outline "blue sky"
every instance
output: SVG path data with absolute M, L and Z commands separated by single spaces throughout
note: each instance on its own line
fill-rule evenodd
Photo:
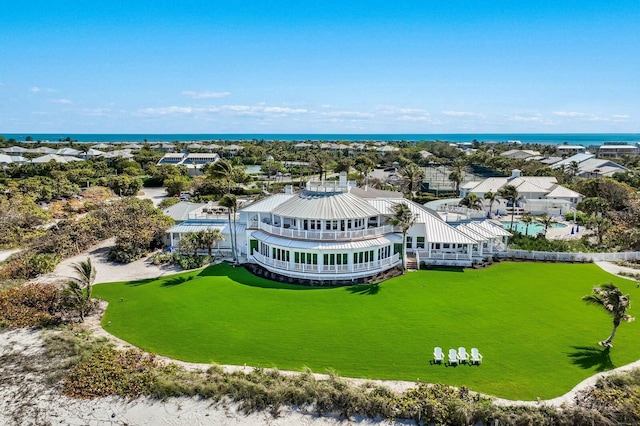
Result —
M 1 8 L 0 39 L 0 133 L 481 133 L 640 132 L 640 2 L 634 1 L 372 1 L 137 1 L 4 1 Z

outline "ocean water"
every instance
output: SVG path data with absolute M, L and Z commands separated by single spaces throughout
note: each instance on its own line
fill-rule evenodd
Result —
M 583 146 L 600 145 L 606 142 L 615 143 L 633 143 L 640 142 L 640 133 L 579 133 L 537 134 L 487 134 L 483 133 L 445 134 L 27 134 L 11 134 L 3 134 L 7 139 L 13 138 L 18 141 L 24 141 L 29 136 L 35 140 L 56 142 L 69 137 L 74 141 L 90 143 L 109 142 L 134 142 L 141 143 L 145 141 L 152 142 L 195 141 L 238 141 L 242 140 L 291 141 L 432 141 L 436 140 L 448 142 L 472 142 L 472 141 L 505 143 L 509 141 L 519 141 L 523 143 L 558 144 L 583 145 Z

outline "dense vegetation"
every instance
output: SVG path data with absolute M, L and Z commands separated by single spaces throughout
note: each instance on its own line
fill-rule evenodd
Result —
M 332 373 L 325 379 L 318 379 L 308 370 L 296 375 L 282 375 L 276 370 L 254 369 L 229 373 L 214 364 L 207 370 L 186 370 L 174 364 L 165 364 L 152 355 L 136 350 L 118 351 L 103 340 L 96 340 L 77 328 L 47 334 L 46 343 L 48 364 L 53 364 L 54 378 L 62 380 L 62 390 L 67 395 L 79 398 L 118 396 L 133 398 L 143 395 L 161 399 L 178 396 L 198 396 L 216 402 L 235 401 L 243 412 L 268 411 L 277 416 L 283 408 L 296 407 L 317 414 L 334 414 L 346 419 L 355 416 L 391 419 L 408 419 L 425 424 L 460 425 L 464 424 L 549 425 L 637 424 L 640 420 L 640 369 L 599 379 L 595 387 L 579 392 L 573 404 L 559 408 L 542 405 L 529 407 L 495 405 L 489 398 L 470 392 L 466 387 L 454 388 L 442 384 L 428 385 L 420 382 L 402 394 L 372 383 L 352 384 Z

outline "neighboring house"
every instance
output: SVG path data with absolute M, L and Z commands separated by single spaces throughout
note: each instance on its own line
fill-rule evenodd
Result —
M 621 165 L 609 160 L 596 158 L 595 154 L 585 153 L 581 154 L 577 154 L 555 163 L 550 166 L 553 169 L 563 168 L 568 169 L 571 167 L 572 163 L 576 163 L 578 166 L 577 175 L 581 177 L 598 177 L 611 176 L 617 172 L 627 173 L 628 169 Z
M 230 144 L 232 145 L 227 145 L 222 147 L 222 150 L 226 153 L 228 157 L 232 157 L 236 155 L 240 150 L 244 149 L 244 147 L 234 144 Z
M 47 163 L 51 161 L 54 161 L 58 163 L 68 163 L 76 161 L 84 161 L 81 159 L 76 157 L 70 156 L 63 156 L 55 154 L 47 154 L 40 157 L 35 158 L 31 160 L 31 163 L 37 164 L 40 163 Z
M 183 165 L 187 167 L 191 175 L 196 175 L 201 174 L 200 169 L 206 164 L 212 164 L 221 159 L 217 153 L 167 153 L 158 161 L 157 165 L 167 164 L 176 166 Z
M 638 155 L 640 152 L 638 145 L 618 144 L 606 144 L 599 147 L 598 152 L 598 157 L 620 157 L 624 155 Z
M 358 188 L 342 173 L 339 182 L 308 182 L 305 189 L 295 192 L 289 186 L 284 193 L 272 195 L 241 208 L 238 213 L 236 226 L 238 253 L 244 262 L 251 263 L 285 280 L 349 283 L 375 276 L 400 265 L 405 252 L 426 264 L 467 266 L 506 249 L 506 239 L 510 234 L 493 223 L 478 222 L 484 233 L 457 228 L 448 224 L 435 212 L 402 197 L 401 193 Z M 225 238 L 220 247 L 228 249 L 230 245 L 229 225 L 225 213 L 214 216 L 197 211 L 190 212 L 188 220 L 169 229 L 171 244 L 175 246 L 184 232 L 193 232 L 215 226 L 222 231 Z M 406 249 L 402 247 L 403 237 L 399 229 L 390 224 L 393 208 L 397 203 L 406 203 L 416 218 L 415 224 L 408 230 Z
M 516 207 L 520 210 L 536 214 L 546 213 L 552 215 L 557 215 L 572 210 L 583 197 L 582 195 L 558 184 L 555 177 L 537 177 L 520 176 L 520 170 L 514 169 L 510 177 L 492 177 L 481 181 L 467 182 L 460 187 L 460 196 L 464 197 L 470 194 L 474 194 L 482 200 L 487 192 L 497 194 L 505 185 L 514 185 L 522 199 Z M 505 200 L 501 200 L 493 206 L 500 213 L 505 213 L 513 206 L 507 206 Z M 484 205 L 488 208 L 488 202 L 484 199 Z
M 531 157 L 540 156 L 540 152 L 531 150 L 524 150 L 512 149 L 514 150 L 509 150 L 499 154 L 503 157 L 511 159 L 517 159 L 524 160 Z
M 162 211 L 164 214 L 174 219 L 175 223 L 178 224 L 188 220 L 190 214 L 197 210 L 201 210 L 207 204 L 201 203 L 194 203 L 183 201 L 178 203 L 164 209 Z
M 0 154 L 0 163 L 1 165 L 6 166 L 10 164 L 16 164 L 21 165 L 26 164 L 30 162 L 31 161 L 26 158 L 19 155 L 12 155 Z
M 584 146 L 578 145 L 560 145 L 556 147 L 556 150 L 557 154 L 561 156 L 572 155 L 586 152 L 586 148 Z

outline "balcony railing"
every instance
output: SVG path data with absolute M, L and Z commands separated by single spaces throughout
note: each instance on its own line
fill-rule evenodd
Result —
M 321 274 L 325 273 L 336 274 L 349 274 L 355 272 L 363 272 L 370 271 L 374 272 L 381 269 L 394 266 L 400 262 L 399 254 L 395 254 L 388 258 L 371 262 L 341 265 L 320 265 L 296 263 L 292 263 L 269 258 L 257 252 L 253 252 L 253 257 L 260 264 L 285 271 L 316 273 Z
M 372 238 L 400 231 L 397 228 L 390 225 L 359 230 L 340 231 L 334 230 L 299 230 L 293 227 L 287 228 L 272 225 L 256 221 L 252 221 L 248 223 L 250 229 L 259 229 L 273 235 L 297 239 L 319 240 L 342 241 L 346 241 L 356 239 L 361 239 Z

